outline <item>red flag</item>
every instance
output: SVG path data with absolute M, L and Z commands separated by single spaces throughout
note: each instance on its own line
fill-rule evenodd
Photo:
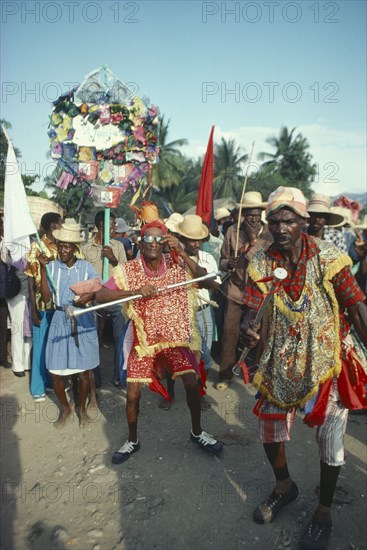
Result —
M 204 160 L 198 194 L 196 209 L 196 214 L 200 216 L 204 222 L 205 222 L 210 226 L 212 221 L 213 213 L 213 190 L 214 168 L 214 147 L 213 143 L 214 125 L 212 127 Z

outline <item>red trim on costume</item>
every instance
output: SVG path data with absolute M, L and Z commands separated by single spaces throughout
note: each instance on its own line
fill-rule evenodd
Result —
M 202 358 L 198 365 L 199 382 L 198 387 L 199 385 L 199 392 L 201 396 L 207 395 L 206 394 L 206 390 L 205 392 L 207 376 L 205 368 L 204 369 L 205 364 Z
M 312 412 L 305 416 L 303 422 L 310 427 L 320 426 L 324 423 L 325 419 L 326 410 L 330 392 L 332 385 L 333 379 L 331 378 L 324 383 L 320 385 L 319 394 L 313 408 Z
M 238 363 L 238 366 L 241 367 L 244 381 L 245 384 L 248 384 L 250 381 L 250 377 L 249 370 L 247 366 L 245 361 L 243 360 Z
M 338 379 L 338 389 L 341 400 L 344 406 L 350 410 L 363 409 L 367 408 L 366 390 L 367 376 L 362 366 L 354 349 L 352 347 L 346 355 L 346 361 L 342 360 L 342 369 Z
M 284 420 L 286 417 L 288 411 L 284 411 L 284 413 L 265 414 L 261 412 L 261 407 L 266 397 L 262 395 L 257 401 L 253 409 L 253 413 L 261 419 L 270 420 Z
M 157 393 L 163 396 L 166 400 L 171 401 L 171 399 L 168 393 L 157 377 L 154 371 L 152 371 L 151 375 L 152 381 L 149 385 L 149 389 L 152 391 Z

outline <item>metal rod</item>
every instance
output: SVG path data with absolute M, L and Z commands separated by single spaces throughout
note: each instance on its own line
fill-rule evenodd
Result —
M 113 301 L 86 308 L 77 308 L 73 306 L 69 305 L 64 308 L 66 315 L 70 318 L 74 317 L 74 318 L 86 313 L 111 306 L 112 305 L 118 304 L 142 298 L 143 297 L 140 293 L 135 295 L 123 298 Z M 184 281 L 178 283 L 174 283 L 158 289 L 158 292 L 160 292 L 172 289 L 177 288 L 209 279 L 217 277 L 219 274 L 219 272 L 211 272 L 211 273 L 190 280 Z

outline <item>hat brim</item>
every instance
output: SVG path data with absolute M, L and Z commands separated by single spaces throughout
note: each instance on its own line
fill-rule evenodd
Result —
M 245 203 L 236 203 L 236 207 L 239 208 L 243 209 L 241 210 L 248 209 L 254 209 L 256 208 L 265 209 L 268 203 L 266 202 L 262 202 L 253 204 Z
M 336 228 L 344 226 L 347 226 L 351 228 L 354 228 L 354 225 L 347 216 L 343 216 L 344 220 L 336 224 L 329 223 L 328 225 L 331 227 Z
M 209 229 L 204 225 L 201 229 L 200 235 L 196 234 L 196 235 L 189 234 L 184 231 L 177 226 L 176 229 L 176 233 L 190 240 L 201 240 L 205 239 L 209 234 Z
M 310 215 L 315 214 L 322 214 L 326 217 L 328 226 L 337 227 L 339 227 L 344 224 L 345 217 L 339 214 L 324 210 L 311 210 L 309 209 L 307 210 Z
M 54 229 L 52 233 L 56 240 L 72 244 L 79 244 L 85 241 L 84 236 L 83 238 L 80 234 L 79 236 L 74 236 L 70 235 L 70 232 L 65 232 L 65 230 L 61 229 Z

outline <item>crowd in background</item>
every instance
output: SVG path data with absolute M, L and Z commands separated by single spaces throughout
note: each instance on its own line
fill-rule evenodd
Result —
M 242 203 L 230 211 L 222 206 L 214 212 L 214 227 L 209 231 L 200 218 L 173 213 L 165 222 L 169 231 L 180 238 L 183 247 L 209 272 L 219 270 L 222 278 L 227 275 L 222 285 L 219 278 L 211 290 L 197 289 L 197 312 L 202 341 L 202 353 L 207 372 L 215 362 L 219 363 L 219 378 L 215 388 L 220 390 L 227 388 L 232 376 L 232 368 L 236 361 L 239 326 L 242 310 L 247 265 L 254 253 L 272 241 L 263 215 L 266 203 L 258 192 L 246 192 Z M 24 377 L 26 372 L 30 371 L 30 392 L 36 402 L 46 399 L 46 392 L 52 390 L 52 381 L 44 359 L 49 326 L 55 311 L 55 305 L 52 298 L 45 304 L 40 293 L 40 267 L 39 256 L 42 252 L 52 260 L 58 259 L 58 247 L 54 232 L 60 229 L 63 221 L 59 214 L 50 212 L 43 215 L 41 223 L 41 241 L 34 239 L 28 255 L 14 265 L 3 242 L 1 252 L 2 276 L 0 306 L 1 338 L 1 352 L 0 363 L 3 367 L 11 368 L 15 376 Z M 354 263 L 353 271 L 361 288 L 366 292 L 367 266 L 367 236 L 366 219 L 353 222 L 351 209 L 339 207 L 332 207 L 330 198 L 315 193 L 308 205 L 309 218 L 307 232 L 311 235 L 332 242 L 340 251 L 349 255 Z M 95 227 L 91 235 L 83 242 L 77 243 L 76 252 L 77 257 L 86 259 L 93 267 L 98 277 L 102 280 L 103 258 L 108 259 L 108 277 L 112 276 L 114 267 L 139 256 L 139 229 L 130 227 L 123 218 L 118 218 L 111 212 L 109 245 L 104 247 L 104 211 L 99 211 L 95 217 Z M 100 310 L 97 320 L 97 333 L 100 347 L 107 317 L 111 320 L 114 345 L 114 364 L 111 370 L 111 378 L 116 387 L 126 388 L 126 381 L 120 364 L 121 336 L 126 321 L 122 305 L 116 304 Z M 159 217 L 158 210 L 154 207 L 140 217 L 143 223 Z M 100 370 L 98 365 L 94 370 L 94 377 L 97 388 L 102 384 Z M 238 225 L 239 212 L 242 219 Z M 66 219 L 67 224 L 75 221 Z M 1 236 L 3 226 L 1 216 Z M 8 273 L 11 268 L 12 278 Z

